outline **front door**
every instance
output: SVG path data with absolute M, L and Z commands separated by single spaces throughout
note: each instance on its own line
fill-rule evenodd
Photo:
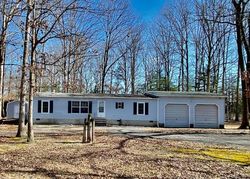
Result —
M 105 118 L 105 101 L 98 101 L 98 106 L 97 117 L 100 117 Z

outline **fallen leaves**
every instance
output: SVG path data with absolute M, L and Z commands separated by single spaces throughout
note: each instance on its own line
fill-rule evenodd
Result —
M 23 141 L 8 136 L 0 137 L 0 151 L 3 150 L 3 146 L 7 146 L 2 153 L 0 152 L 0 178 L 118 178 L 199 178 L 245 178 L 250 177 L 249 172 L 249 162 L 244 166 L 232 160 L 225 160 L 221 155 L 225 154 L 234 158 L 237 156 L 238 160 L 248 160 L 249 152 L 224 147 L 192 142 L 146 138 L 121 136 L 112 135 L 102 130 L 97 130 L 96 137 L 96 142 L 93 144 L 81 144 L 81 132 L 67 131 L 63 134 L 61 129 L 57 130 L 56 129 L 52 132 L 40 132 L 36 134 L 36 141 L 32 144 L 23 144 Z M 21 148 L 17 147 L 23 145 Z

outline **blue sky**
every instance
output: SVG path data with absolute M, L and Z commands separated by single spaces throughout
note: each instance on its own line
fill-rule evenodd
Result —
M 131 0 L 131 4 L 132 8 L 134 11 L 136 15 L 137 15 L 145 21 L 150 21 L 157 17 L 160 13 L 162 9 L 163 8 L 168 4 L 174 1 L 172 0 Z

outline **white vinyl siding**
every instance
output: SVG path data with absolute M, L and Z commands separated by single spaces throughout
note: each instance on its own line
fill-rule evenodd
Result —
M 216 105 L 204 104 L 197 104 L 195 108 L 195 127 L 198 128 L 218 128 L 218 107 Z
M 189 109 L 188 105 L 184 104 L 167 104 L 165 108 L 165 127 L 189 127 Z

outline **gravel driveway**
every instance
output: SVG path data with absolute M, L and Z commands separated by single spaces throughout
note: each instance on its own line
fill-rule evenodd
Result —
M 112 134 L 119 135 L 128 135 L 132 137 L 147 137 L 160 139 L 173 140 L 187 141 L 200 142 L 204 143 L 213 144 L 224 145 L 237 148 L 244 148 L 248 150 L 250 150 L 250 134 L 249 130 L 229 129 L 172 129 L 174 128 L 168 129 L 164 128 L 164 129 L 153 128 L 135 127 L 111 127 L 106 130 Z
M 229 134 L 183 134 L 181 135 L 169 135 L 154 137 L 156 138 L 167 139 L 187 141 L 200 142 L 214 144 L 227 145 L 235 147 L 242 147 L 247 149 L 250 150 L 250 135 L 248 134 L 231 135 Z

